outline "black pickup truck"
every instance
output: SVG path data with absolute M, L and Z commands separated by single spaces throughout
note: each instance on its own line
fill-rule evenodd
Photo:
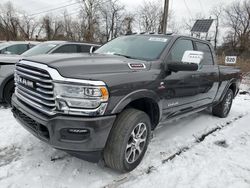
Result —
M 16 89 L 12 98 L 13 112 L 16 119 L 29 131 L 37 137 L 55 147 L 71 154 L 93 162 L 103 159 L 108 167 L 124 172 L 133 170 L 141 161 L 145 153 L 150 140 L 151 133 L 158 125 L 174 118 L 185 116 L 211 107 L 213 115 L 223 118 L 227 116 L 230 111 L 233 99 L 237 94 L 241 80 L 240 71 L 231 67 L 222 67 L 217 65 L 213 48 L 209 42 L 184 36 L 142 34 L 119 37 L 104 45 L 92 54 L 38 56 L 24 59 L 16 64 L 15 75 Z

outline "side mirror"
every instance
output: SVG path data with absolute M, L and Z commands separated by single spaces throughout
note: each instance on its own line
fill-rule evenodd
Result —
M 95 46 L 91 46 L 90 50 L 90 54 L 92 54 L 96 49 L 96 47 Z
M 182 71 L 197 71 L 199 68 L 198 64 L 193 64 L 177 63 L 170 63 L 166 66 L 168 66 L 168 70 L 175 72 Z
M 167 64 L 168 68 L 168 70 L 175 72 L 182 71 L 197 71 L 199 69 L 199 65 L 203 59 L 203 52 L 197 51 L 186 51 L 183 56 L 181 62 L 177 62 L 169 63 Z

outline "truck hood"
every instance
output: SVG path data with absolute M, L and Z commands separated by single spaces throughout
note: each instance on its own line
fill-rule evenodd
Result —
M 18 55 L 12 56 L 5 55 L 7 56 L 0 56 L 0 65 L 3 64 L 13 64 L 17 63 L 21 58 L 22 60 L 22 56 Z
M 33 57 L 25 58 L 23 59 L 30 61 L 37 62 L 48 65 L 49 67 L 57 69 L 62 76 L 69 78 L 87 78 L 87 76 L 85 75 L 101 74 L 120 73 L 125 72 L 142 71 L 146 71 L 150 69 L 151 63 L 146 61 L 131 59 L 125 57 L 113 55 L 95 54 L 53 54 L 49 55 L 41 55 Z M 140 69 L 131 69 L 128 64 L 136 64 L 134 65 L 140 64 L 144 64 L 146 68 Z

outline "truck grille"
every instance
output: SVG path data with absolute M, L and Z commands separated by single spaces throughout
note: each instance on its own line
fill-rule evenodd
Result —
M 56 108 L 53 90 L 53 86 L 52 79 L 49 73 L 45 70 L 39 68 L 24 64 L 20 63 L 16 63 L 15 78 L 16 90 L 15 92 L 18 98 L 28 105 L 40 111 L 49 115 L 53 114 L 53 112 Z

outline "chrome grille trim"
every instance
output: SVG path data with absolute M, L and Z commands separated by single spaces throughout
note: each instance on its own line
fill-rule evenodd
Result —
M 21 95 L 17 92 L 15 94 L 18 98 L 19 99 L 26 103 L 31 105 L 31 106 L 39 111 L 40 111 L 48 115 L 55 115 L 55 113 L 51 111 L 50 110 L 45 108 L 41 105 L 40 104 L 28 99 L 28 98 L 25 97 Z
M 16 91 L 15 92 L 18 98 L 28 105 L 36 109 L 45 114 L 50 115 L 55 114 L 56 106 L 53 90 L 54 86 L 53 85 L 53 81 L 48 71 L 32 66 L 23 64 L 22 62 L 18 62 L 16 65 L 15 74 L 16 87 Z M 29 85 L 25 83 L 27 82 L 31 82 L 34 84 Z M 22 81 L 18 81 L 18 78 L 22 79 L 20 80 Z
M 45 78 L 50 78 L 50 76 L 37 71 L 26 69 L 28 68 L 21 67 L 17 67 L 17 71 L 18 70 L 28 73 L 34 74 L 38 76 L 47 77 Z
M 37 83 L 37 85 L 43 88 L 49 89 L 53 89 L 53 86 L 49 85 L 41 84 L 42 83 Z
M 30 79 L 41 82 L 48 83 L 52 83 L 52 80 L 47 80 L 40 78 L 39 77 L 30 75 L 17 70 L 16 68 L 15 72 L 19 75 L 24 77 Z
M 48 107 L 55 107 L 55 102 L 54 104 L 52 103 L 47 102 L 44 100 L 40 99 L 36 97 L 26 93 L 19 89 L 17 89 L 17 92 L 22 95 L 29 99 L 39 103 Z
M 39 88 L 36 89 L 36 90 L 42 93 L 50 95 L 53 95 L 53 91 L 50 91 Z M 53 87 L 52 86 L 52 88 L 53 88 Z
M 18 85 L 18 89 L 20 89 L 22 91 L 32 95 L 40 98 L 46 100 L 50 101 L 54 101 L 56 99 L 53 97 L 46 97 L 46 96 L 41 94 L 28 89 L 20 85 Z

